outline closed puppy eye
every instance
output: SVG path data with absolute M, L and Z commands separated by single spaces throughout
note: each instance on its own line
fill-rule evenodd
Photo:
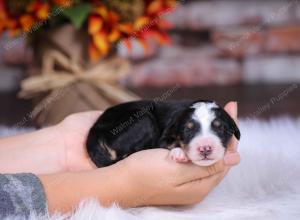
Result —
M 185 124 L 187 125 L 185 127 L 189 129 L 192 129 L 194 127 L 194 123 L 193 122 L 189 122 Z
M 217 128 L 221 126 L 221 121 L 217 119 L 213 121 L 213 126 Z

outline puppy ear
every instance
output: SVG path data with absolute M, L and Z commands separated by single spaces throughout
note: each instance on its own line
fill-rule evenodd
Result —
M 158 142 L 158 146 L 163 148 L 168 147 L 169 147 L 173 148 L 174 144 L 176 141 L 177 137 L 176 137 L 178 122 L 177 120 L 170 120 L 164 131 L 161 136 Z
M 228 123 L 229 127 L 230 127 L 230 131 L 229 132 L 235 136 L 238 140 L 240 140 L 241 134 L 239 129 L 237 125 L 231 116 L 222 108 L 220 108 L 220 109 L 222 113 L 223 117 L 222 117 L 225 122 Z
M 235 137 L 238 139 L 236 140 L 240 140 L 241 134 L 239 129 L 234 120 L 229 116 L 231 120 L 231 128 Z
M 230 115 L 225 111 L 228 116 L 229 120 L 230 130 L 231 128 L 232 132 L 237 139 L 238 140 L 240 140 L 241 134 L 239 129 L 237 125 Z

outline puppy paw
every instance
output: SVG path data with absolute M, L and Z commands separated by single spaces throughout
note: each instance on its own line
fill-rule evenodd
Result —
M 177 162 L 182 162 L 180 163 L 188 162 L 189 160 L 182 149 L 180 148 L 175 148 L 170 151 L 170 155 L 172 159 L 173 160 Z

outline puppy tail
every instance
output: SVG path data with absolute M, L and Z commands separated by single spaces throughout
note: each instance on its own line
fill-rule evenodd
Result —
M 108 166 L 116 162 L 116 160 L 115 155 L 112 155 L 112 150 L 106 146 L 104 136 L 100 133 L 103 133 L 94 128 L 92 128 L 89 133 L 88 135 L 86 144 L 87 148 L 87 152 L 89 156 L 93 162 L 97 167 L 103 167 Z

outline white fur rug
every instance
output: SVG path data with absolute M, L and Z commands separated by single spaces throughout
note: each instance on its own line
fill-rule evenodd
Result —
M 300 220 L 300 119 L 294 119 L 282 118 L 272 120 L 267 122 L 257 121 L 242 121 L 240 124 L 242 134 L 242 138 L 239 147 L 239 151 L 241 154 L 242 160 L 239 166 L 232 169 L 225 179 L 202 203 L 192 207 L 150 207 L 127 210 L 122 210 L 117 207 L 113 207 L 106 209 L 101 207 L 94 201 L 83 202 L 78 208 L 76 212 L 70 217 L 73 220 L 136 220 L 140 219 L 151 220 L 248 220 Z M 51 217 L 52 220 L 61 220 L 67 216 L 56 215 Z

